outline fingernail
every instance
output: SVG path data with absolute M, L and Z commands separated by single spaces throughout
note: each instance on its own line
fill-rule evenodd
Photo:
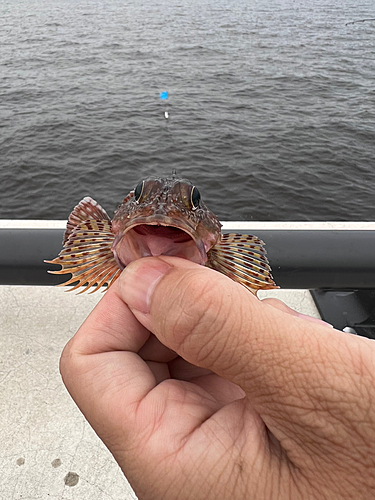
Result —
M 123 298 L 130 308 L 134 309 L 146 314 L 150 312 L 150 307 L 152 295 L 157 284 L 164 275 L 172 268 L 169 264 L 157 259 L 146 259 L 140 259 L 129 264 L 122 273 L 120 283 L 121 291 Z

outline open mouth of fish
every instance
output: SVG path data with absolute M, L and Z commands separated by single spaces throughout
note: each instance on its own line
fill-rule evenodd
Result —
M 202 265 L 206 264 L 207 258 L 206 250 L 202 240 L 196 236 L 193 228 L 186 224 L 172 222 L 169 218 L 165 219 L 152 217 L 135 221 L 122 233 L 117 235 L 111 249 L 118 265 L 121 270 L 127 266 L 132 261 L 142 257 L 163 255 L 181 257 Z

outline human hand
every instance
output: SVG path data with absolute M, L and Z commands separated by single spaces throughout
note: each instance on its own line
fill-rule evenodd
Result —
M 320 322 L 301 317 L 279 301 L 257 299 L 244 288 L 216 272 L 177 257 L 143 258 L 130 264 L 96 307 L 64 350 L 61 360 L 61 371 L 65 385 L 75 401 L 101 439 L 111 451 L 141 500 L 241 500 L 370 499 L 375 492 L 375 395 L 374 342 L 335 330 Z

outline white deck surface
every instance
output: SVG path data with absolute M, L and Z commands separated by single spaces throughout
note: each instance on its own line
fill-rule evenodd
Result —
M 32 500 L 41 499 L 58 500 L 73 499 L 92 500 L 111 499 L 115 500 L 136 498 L 121 471 L 110 454 L 89 426 L 63 386 L 58 369 L 59 356 L 64 345 L 73 334 L 100 297 L 90 296 L 77 296 L 52 287 L 1 286 L 0 291 L 0 451 L 0 500 Z
M 127 500 L 136 498 L 125 478 L 111 455 L 87 423 L 63 386 L 58 370 L 59 356 L 64 346 L 99 299 L 102 294 L 78 296 L 55 287 L 0 286 L 0 471 L 0 500 L 71 500 Z M 274 290 L 261 296 L 278 296 L 298 311 L 319 317 L 310 295 L 307 291 Z

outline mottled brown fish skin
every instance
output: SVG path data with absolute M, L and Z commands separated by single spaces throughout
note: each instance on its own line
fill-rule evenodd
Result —
M 152 178 L 141 182 L 134 191 L 127 196 L 115 213 L 112 222 L 112 230 L 115 235 L 115 239 L 112 249 L 123 267 L 129 262 L 122 262 L 118 248 L 122 240 L 132 229 L 142 225 L 153 226 L 173 227 L 186 233 L 194 242 L 199 252 L 189 259 L 203 265 L 207 262 L 207 252 L 221 239 L 221 225 L 217 217 L 209 210 L 201 199 L 198 189 L 188 181 L 174 178 Z
M 71 289 L 83 288 L 82 292 L 92 288 L 94 292 L 106 284 L 110 286 L 119 276 L 123 268 L 135 259 L 147 256 L 168 255 L 178 256 L 215 269 L 243 285 L 255 294 L 260 289 L 277 288 L 272 277 L 263 242 L 254 236 L 243 234 L 221 234 L 221 225 L 217 217 L 207 207 L 202 200 L 198 190 L 190 181 L 173 177 L 165 178 L 149 178 L 139 183 L 135 189 L 130 192 L 116 211 L 112 220 L 101 206 L 89 197 L 84 198 L 70 214 L 63 242 L 64 248 L 54 260 L 48 262 L 62 265 L 61 271 L 50 271 L 56 274 L 72 274 L 72 278 L 63 285 L 79 282 Z

